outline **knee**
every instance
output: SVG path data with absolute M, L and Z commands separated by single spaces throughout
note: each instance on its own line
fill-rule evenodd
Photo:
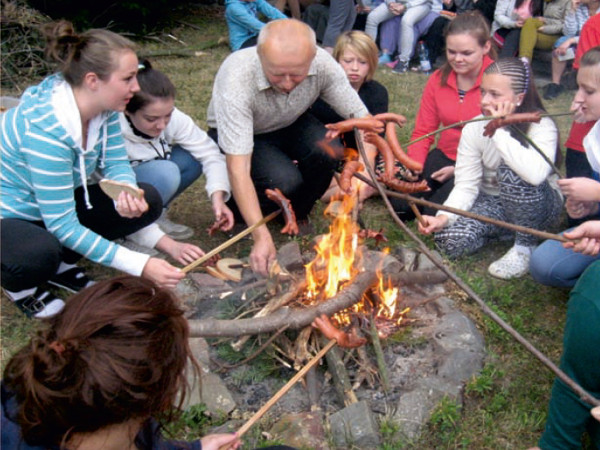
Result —
M 560 268 L 560 264 L 557 260 L 557 256 L 554 252 L 555 242 L 547 241 L 539 245 L 532 253 L 530 261 L 530 274 L 535 281 L 541 284 L 549 286 L 559 286 L 563 284 L 560 282 L 562 270 Z
M 170 161 L 162 161 L 158 168 L 150 173 L 143 173 L 142 175 L 138 175 L 138 181 L 153 186 L 161 196 L 163 204 L 167 204 L 175 194 L 181 182 L 181 173 L 179 167 L 174 163 Z
M 299 171 L 289 171 L 285 173 L 285 175 L 274 181 L 274 187 L 279 188 L 284 195 L 289 198 L 291 196 L 295 194 L 300 190 L 303 183 L 303 179 Z
M 162 212 L 163 206 L 163 200 L 160 193 L 153 185 L 146 183 L 139 183 L 139 187 L 144 190 L 144 197 L 149 207 L 149 211 L 145 214 L 152 223 L 159 218 Z

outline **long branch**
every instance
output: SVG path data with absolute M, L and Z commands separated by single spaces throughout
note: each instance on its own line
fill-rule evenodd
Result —
M 393 219 L 418 245 L 420 250 L 438 267 L 443 271 L 466 293 L 479 305 L 483 312 L 514 338 L 530 352 L 549 368 L 585 402 L 595 406 L 600 406 L 600 400 L 595 398 L 587 392 L 526 339 L 507 323 L 486 304 L 470 286 L 451 270 L 445 266 L 441 258 L 434 254 L 420 238 L 399 218 L 390 202 L 386 192 L 380 184 L 376 180 L 375 172 L 365 157 L 366 153 L 358 134 L 358 130 L 355 129 L 356 140 L 359 151 L 363 157 L 365 166 L 371 178 L 367 182 L 373 187 L 377 189 Z
M 474 122 L 492 120 L 496 117 L 488 116 L 483 116 L 457 122 L 437 129 L 431 132 L 425 134 L 409 142 L 401 145 L 405 148 L 429 137 L 435 135 L 452 128 L 461 127 L 469 123 Z M 568 115 L 572 115 L 572 112 L 564 112 L 560 113 L 545 113 L 540 115 L 540 117 L 556 117 Z
M 267 316 L 247 319 L 227 320 L 212 319 L 196 320 L 189 320 L 190 336 L 195 337 L 234 337 L 246 335 L 273 332 L 285 325 L 289 325 L 289 329 L 296 329 L 303 328 L 311 324 L 315 317 L 325 314 L 330 316 L 337 312 L 349 307 L 361 300 L 363 293 L 376 282 L 377 276 L 375 270 L 359 273 L 350 284 L 334 297 L 316 305 L 304 309 L 284 307 Z

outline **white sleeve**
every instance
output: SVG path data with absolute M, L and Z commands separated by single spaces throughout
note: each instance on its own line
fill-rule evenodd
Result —
M 504 128 L 497 129 L 492 139 L 496 149 L 499 153 L 504 161 L 518 176 L 531 185 L 537 186 L 544 182 L 551 173 L 552 169 L 548 163 L 531 144 L 524 146 L 518 141 L 511 136 L 508 130 Z M 538 123 L 532 123 L 528 132 L 528 136 L 546 156 L 550 161 L 554 162 L 558 143 L 558 132 L 555 123 L 549 118 L 545 117 Z
M 172 115 L 171 120 L 165 131 L 165 136 L 170 146 L 179 145 L 191 154 L 202 164 L 203 172 L 206 176 L 206 190 L 209 197 L 216 191 L 225 191 L 225 202 L 230 198 L 230 188 L 225 159 L 218 146 L 205 132 L 196 125 L 192 118 L 176 108 L 175 108 Z
M 454 175 L 455 176 L 454 187 L 443 205 L 467 211 L 471 209 L 478 195 L 482 181 L 483 175 L 483 168 L 482 155 L 487 138 L 484 138 L 481 133 L 481 128 L 478 123 L 468 124 L 463 128 L 457 151 L 457 157 Z M 455 222 L 458 216 L 452 213 L 440 210 L 437 215 L 444 214 L 448 216 L 450 225 Z

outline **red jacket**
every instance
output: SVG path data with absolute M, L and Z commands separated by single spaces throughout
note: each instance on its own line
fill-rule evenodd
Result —
M 415 139 L 438 129 L 440 125 L 445 126 L 475 117 L 481 113 L 480 104 L 480 87 L 483 71 L 494 61 L 486 55 L 483 61 L 482 68 L 475 84 L 465 95 L 462 102 L 459 98 L 456 75 L 454 71 L 450 72 L 446 85 L 441 87 L 441 70 L 434 71 L 424 89 L 411 140 Z M 436 146 L 447 156 L 455 162 L 457 154 L 457 149 L 460 138 L 462 127 L 457 127 L 442 131 Z M 417 161 L 424 163 L 431 147 L 435 141 L 436 134 L 411 145 L 408 149 L 408 155 Z
M 600 45 L 600 14 L 595 14 L 586 21 L 581 31 L 577 46 L 575 58 L 573 64 L 573 68 L 578 69 L 579 67 L 579 61 L 582 55 L 588 50 L 593 47 Z

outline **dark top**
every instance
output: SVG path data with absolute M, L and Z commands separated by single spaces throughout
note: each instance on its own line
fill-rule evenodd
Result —
M 589 266 L 579 279 L 571 293 L 567 311 L 560 368 L 592 396 L 600 400 L 600 295 L 600 260 Z M 557 450 L 580 449 L 582 436 L 585 431 L 589 433 L 593 444 L 591 448 L 600 448 L 600 424 L 590 414 L 591 405 L 584 402 L 562 381 L 556 378 L 553 387 L 546 427 L 538 446 L 543 450 Z
M 1 398 L 2 408 L 0 449 L 5 450 L 59 450 L 60 446 L 39 446 L 27 444 L 22 438 L 19 425 L 16 421 L 16 417 L 18 410 L 18 404 L 14 392 L 7 390 L 6 386 L 2 382 L 1 389 Z M 161 436 L 160 427 L 156 420 L 150 419 L 145 423 L 143 427 L 137 435 L 135 441 L 137 448 L 141 450 L 201 450 L 201 444 L 199 440 L 189 442 L 166 440 Z
M 370 114 L 374 115 L 388 111 L 388 91 L 382 84 L 374 80 L 363 83 L 358 92 L 360 99 L 362 100 Z M 319 98 L 308 110 L 324 124 L 335 123 L 344 120 L 341 116 L 337 114 L 329 104 Z M 343 135 L 343 140 L 345 147 L 357 149 L 353 131 Z

